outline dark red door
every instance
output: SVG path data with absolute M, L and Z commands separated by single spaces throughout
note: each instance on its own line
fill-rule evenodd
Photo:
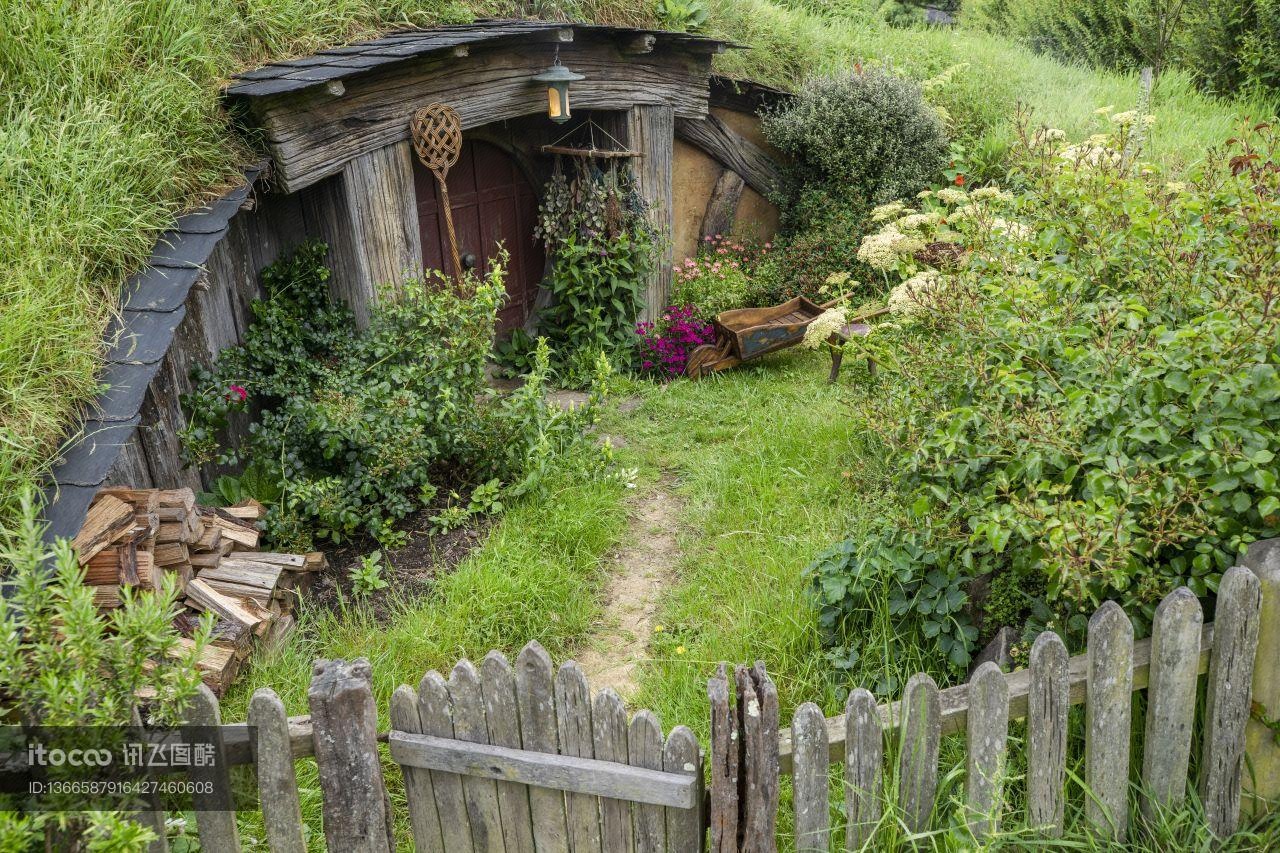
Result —
M 501 244 L 510 255 L 507 277 L 508 300 L 499 313 L 499 333 L 523 326 L 533 306 L 544 269 L 544 251 L 533 235 L 537 209 L 537 196 L 512 158 L 494 145 L 478 141 L 465 141 L 458 161 L 448 174 L 448 186 L 460 256 L 474 255 L 476 273 L 487 274 Z M 435 176 L 415 159 L 415 186 L 425 266 L 451 272 L 447 234 Z

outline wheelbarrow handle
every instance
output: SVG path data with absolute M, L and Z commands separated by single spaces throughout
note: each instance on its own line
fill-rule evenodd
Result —
M 834 307 L 838 303 L 852 295 L 852 291 L 846 292 L 833 299 L 821 304 L 819 307 L 824 310 Z

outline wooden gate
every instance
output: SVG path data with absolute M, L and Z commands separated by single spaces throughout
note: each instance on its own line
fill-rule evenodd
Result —
M 583 672 L 570 660 L 553 673 L 551 660 L 543 648 L 533 642 L 520 651 L 514 671 L 502 654 L 491 651 L 478 670 L 468 661 L 459 662 L 447 679 L 430 671 L 417 690 L 401 686 L 392 698 L 391 756 L 402 767 L 417 850 L 536 851 L 633 850 L 637 853 L 694 853 L 702 849 L 702 764 L 696 738 L 688 728 L 679 725 L 664 739 L 657 717 L 642 709 L 629 720 L 625 705 L 611 689 L 592 695 Z
M 476 274 L 487 275 L 501 245 L 508 251 L 507 301 L 499 313 L 499 333 L 523 326 L 532 309 L 544 271 L 544 250 L 533 234 L 537 212 L 537 195 L 513 158 L 494 145 L 480 140 L 464 141 L 459 159 L 448 175 L 448 185 L 460 253 L 465 267 L 472 258 Z M 415 188 L 424 266 L 452 273 L 436 181 L 428 171 L 414 159 Z

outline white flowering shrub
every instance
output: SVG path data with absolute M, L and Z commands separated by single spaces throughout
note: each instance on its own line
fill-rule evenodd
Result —
M 857 645 L 869 611 L 886 599 L 898 627 L 950 663 L 934 675 L 962 675 L 976 644 L 1004 624 L 1032 634 L 1050 626 L 1079 647 L 1089 614 L 1105 599 L 1120 601 L 1143 635 L 1161 595 L 1182 584 L 1202 598 L 1210 618 L 1219 577 L 1250 541 L 1280 535 L 1280 322 L 1275 307 L 1280 299 L 1280 138 L 1266 125 L 1245 133 L 1180 181 L 1138 162 L 1129 135 L 1143 120 L 1123 118 L 1087 144 L 1107 156 L 1063 158 L 1067 139 L 1048 146 L 1042 135 L 1024 126 L 1008 189 L 944 190 L 918 199 L 922 213 L 938 212 L 925 248 L 890 265 L 895 326 L 850 343 L 874 355 L 888 378 L 861 400 L 860 418 L 881 443 L 880 452 L 894 472 L 894 506 L 881 521 L 820 555 L 810 570 L 835 660 Z M 902 234 L 894 220 L 869 244 L 888 255 Z

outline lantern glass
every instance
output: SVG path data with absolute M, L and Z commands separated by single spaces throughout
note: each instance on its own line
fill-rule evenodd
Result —
M 548 116 L 553 122 L 562 123 L 570 119 L 570 105 L 569 90 L 571 82 L 584 79 L 582 75 L 571 72 L 560 64 L 557 57 L 556 63 L 545 71 L 532 79 L 545 85 L 546 89 Z

